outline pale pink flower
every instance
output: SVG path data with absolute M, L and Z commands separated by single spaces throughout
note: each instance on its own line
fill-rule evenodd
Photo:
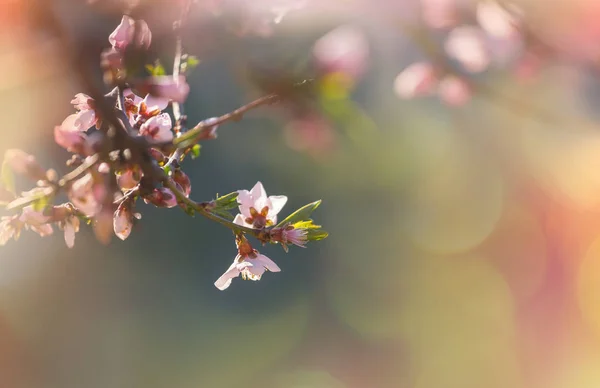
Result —
M 399 97 L 406 99 L 408 99 L 430 95 L 434 93 L 438 80 L 437 72 L 432 64 L 427 62 L 419 62 L 411 65 L 402 71 L 396 78 L 394 82 L 394 90 Z
M 81 124 L 78 120 L 78 114 L 72 114 L 66 118 L 60 126 L 55 126 L 54 131 L 54 138 L 56 143 L 69 151 L 74 152 L 82 153 L 85 147 L 87 138 L 83 131 L 87 130 L 81 128 Z
M 144 103 L 148 111 L 154 111 L 156 110 L 161 111 L 167 108 L 167 107 L 169 103 L 169 99 L 164 97 L 149 95 L 151 94 L 147 94 L 143 100 L 142 100 Z
M 20 215 L 15 215 L 11 216 L 3 216 L 0 220 L 0 246 L 4 246 L 11 238 L 17 240 L 24 225 L 24 224 L 20 219 Z
M 456 76 L 450 75 L 442 79 L 439 85 L 439 89 L 438 91 L 440 99 L 450 106 L 461 106 L 467 103 L 472 98 L 472 92 L 471 88 L 465 80 Z
M 138 168 L 130 168 L 125 170 L 121 172 L 117 175 L 117 183 L 119 187 L 123 190 L 128 190 L 132 189 L 137 186 L 141 179 L 142 175 L 141 170 L 140 172 Z
M 287 201 L 287 196 L 267 196 L 266 192 L 261 182 L 257 182 L 255 186 L 250 191 L 246 190 L 239 190 L 237 200 L 239 207 L 240 214 L 234 219 L 234 223 L 252 228 L 260 228 L 273 225 L 277 223 L 277 215 L 281 210 Z
M 271 259 L 266 256 L 259 253 L 255 250 L 252 254 L 244 256 L 240 254 L 236 256 L 233 263 L 228 269 L 214 284 L 220 290 L 224 290 L 230 286 L 233 278 L 237 277 L 241 274 L 243 279 L 256 281 L 260 280 L 265 271 L 280 272 L 281 270 Z
M 19 220 L 24 223 L 27 228 L 32 230 L 37 233 L 42 237 L 44 237 L 52 234 L 53 230 L 52 225 L 48 223 L 50 217 L 46 216 L 40 211 L 34 210 L 32 206 L 28 206 L 23 208 Z
M 450 33 L 445 44 L 445 49 L 448 55 L 459 62 L 466 70 L 474 73 L 478 73 L 487 69 L 491 61 L 490 54 L 485 39 L 483 31 L 477 27 L 465 26 L 453 29 Z
M 173 76 L 154 76 L 146 78 L 137 85 L 137 89 L 154 97 L 158 97 L 181 103 L 185 101 L 189 93 L 190 88 L 186 80 L 185 76 L 181 75 L 175 79 Z
M 85 131 L 94 126 L 100 127 L 101 122 L 99 118 L 95 109 L 95 103 L 93 99 L 87 95 L 83 93 L 78 93 L 75 97 L 71 102 L 78 111 L 76 119 L 73 123 L 79 131 Z
M 331 31 L 319 39 L 314 45 L 313 52 L 317 65 L 323 69 L 326 73 L 337 72 L 343 73 L 354 79 L 362 75 L 366 69 L 369 56 L 369 45 L 366 37 L 363 31 L 355 27 L 347 25 L 339 27 Z
M 174 136 L 172 130 L 171 132 L 172 124 L 170 116 L 166 113 L 149 118 L 140 128 L 139 134 L 159 142 L 167 142 L 172 140 Z
M 177 206 L 177 199 L 175 195 L 171 190 L 167 188 L 162 187 L 157 189 L 154 189 L 152 193 L 144 197 L 145 203 L 149 203 L 153 204 L 158 207 L 171 208 Z
M 75 181 L 71 186 L 68 195 L 71 201 L 76 208 L 88 217 L 94 216 L 100 208 L 100 203 L 98 199 L 99 195 L 94 191 L 96 191 L 94 179 L 91 173 L 87 173 L 87 174 Z
M 34 156 L 18 149 L 10 149 L 5 152 L 4 160 L 10 166 L 11 170 L 18 174 L 26 176 L 34 180 L 40 180 L 46 178 L 45 170 L 41 167 Z
M 502 39 L 511 39 L 520 35 L 518 28 L 520 24 L 519 20 L 496 1 L 488 0 L 477 3 L 476 17 L 480 26 L 491 36 Z
M 113 219 L 113 226 L 114 232 L 116 236 L 123 240 L 127 239 L 131 232 L 133 225 L 133 221 L 134 217 L 129 206 L 119 206 L 114 214 Z
M 113 47 L 118 50 L 123 50 L 136 39 L 135 44 L 140 47 L 146 48 L 150 47 L 152 35 L 150 30 L 146 22 L 142 20 L 137 20 L 137 32 L 136 29 L 136 21 L 127 15 L 124 15 L 119 25 L 110 35 L 108 40 Z
M 329 152 L 333 151 L 336 145 L 336 134 L 332 124 L 321 115 L 309 113 L 301 116 L 289 122 L 284 129 L 284 136 L 286 144 L 291 148 L 300 152 L 306 152 L 316 158 L 321 158 L 326 156 Z
M 445 28 L 449 27 L 457 22 L 459 14 L 457 4 L 457 0 L 421 0 L 422 10 L 422 16 L 427 25 L 433 28 Z

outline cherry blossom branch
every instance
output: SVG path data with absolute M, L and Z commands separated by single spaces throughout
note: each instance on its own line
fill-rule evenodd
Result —
M 178 201 L 205 217 L 222 225 L 232 230 L 236 234 L 246 233 L 251 235 L 263 242 L 268 241 L 268 234 L 263 231 L 264 230 L 250 228 L 236 224 L 211 212 L 209 209 L 211 204 L 206 202 L 199 203 L 190 199 L 182 192 L 179 189 L 176 185 L 167 175 L 163 175 L 162 183 L 167 188 L 172 191 Z

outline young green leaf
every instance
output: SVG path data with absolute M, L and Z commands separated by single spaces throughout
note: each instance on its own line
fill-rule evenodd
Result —
M 310 219 L 310 216 L 315 209 L 321 204 L 321 200 L 313 202 L 302 207 L 291 214 L 275 226 L 280 227 L 288 223 L 294 224 L 294 223 L 302 221 L 306 221 Z

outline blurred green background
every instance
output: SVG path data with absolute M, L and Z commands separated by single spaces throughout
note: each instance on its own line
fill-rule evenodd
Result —
M 280 265 L 282 273 L 267 273 L 259 283 L 238 279 L 223 293 L 212 285 L 237 254 L 230 231 L 201 218 L 139 204 L 143 218 L 128 240 L 103 247 L 86 228 L 77 235 L 75 249 L 67 250 L 59 233 L 43 239 L 29 232 L 0 250 L 0 386 L 57 388 L 130 387 L 434 388 L 599 387 L 600 321 L 600 133 L 595 110 L 598 83 L 590 69 L 551 64 L 531 82 L 523 84 L 497 71 L 481 77 L 492 89 L 524 103 L 519 107 L 477 95 L 465 107 L 447 107 L 435 98 L 405 102 L 394 94 L 393 80 L 402 69 L 423 57 L 415 43 L 392 25 L 381 24 L 375 15 L 340 13 L 290 16 L 291 22 L 277 25 L 273 36 L 236 38 L 218 26 L 190 28 L 184 46 L 203 60 L 188 78 L 192 90 L 185 106 L 191 123 L 228 112 L 260 95 L 246 76 L 249 66 L 295 72 L 309 62 L 315 41 L 337 26 L 350 23 L 363 31 L 369 46 L 368 69 L 351 90 L 323 82 L 318 105 L 334 129 L 332 145 L 316 153 L 290 148 L 287 110 L 276 106 L 253 112 L 240 122 L 221 126 L 217 141 L 204 143 L 200 158 L 183 164 L 192 181 L 192 199 L 203 200 L 262 182 L 270 195 L 288 195 L 284 214 L 318 198 L 324 201 L 313 217 L 331 234 L 328 239 L 285 254 L 277 245 L 261 250 Z M 59 171 L 67 155 L 53 144 L 52 129 L 71 113 L 70 98 L 81 89 L 52 39 L 31 27 L 30 10 L 16 0 L 7 6 L 0 34 L 0 103 L 3 120 L 0 149 L 23 148 Z M 95 14 L 80 2 L 58 1 L 52 5 L 77 39 L 94 38 L 103 43 L 121 17 L 114 13 Z M 157 11 L 147 15 L 157 52 L 169 49 L 168 23 L 161 31 Z M 545 122 L 531 106 L 559 114 L 565 121 Z

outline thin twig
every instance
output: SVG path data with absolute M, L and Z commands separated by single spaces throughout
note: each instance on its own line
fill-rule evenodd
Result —
M 200 122 L 181 136 L 173 140 L 172 144 L 180 148 L 183 143 L 187 144 L 190 141 L 201 135 L 202 131 L 208 128 L 211 128 L 229 121 L 239 121 L 245 113 L 258 107 L 265 105 L 270 105 L 279 101 L 281 97 L 276 94 L 269 94 L 271 95 L 264 96 L 245 105 L 229 113 L 223 115 L 213 120 L 211 120 L 209 124 L 205 122 Z

